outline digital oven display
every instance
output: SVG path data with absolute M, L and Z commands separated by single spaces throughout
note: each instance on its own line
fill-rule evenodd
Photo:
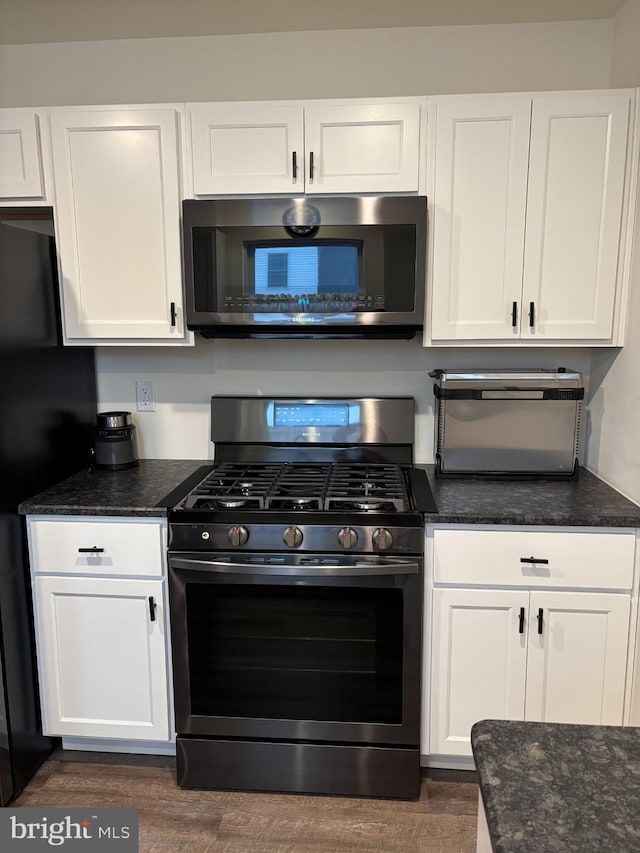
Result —
M 341 427 L 349 425 L 349 405 L 332 403 L 326 404 L 313 403 L 297 404 L 276 403 L 274 407 L 274 426 L 279 427 Z

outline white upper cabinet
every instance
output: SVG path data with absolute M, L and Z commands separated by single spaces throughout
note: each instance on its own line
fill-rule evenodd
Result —
M 0 114 L 0 204 L 42 204 L 46 198 L 41 145 L 40 115 L 32 109 L 1 109 Z
M 518 313 L 521 295 L 531 105 L 528 97 L 438 101 L 434 109 L 435 133 L 435 186 L 430 211 L 433 222 L 431 241 L 433 286 L 431 330 L 433 339 L 455 339 L 510 338 L 518 336 Z
M 188 104 L 194 195 L 291 194 L 309 193 L 328 194 L 353 193 L 418 193 L 419 187 L 420 102 L 414 101 L 396 102 L 319 102 L 316 106 L 292 103 Z
M 588 93 L 433 98 L 430 115 L 428 194 L 430 198 L 430 292 L 425 343 L 494 342 L 532 344 L 538 343 L 619 344 L 625 287 L 622 279 L 625 215 L 631 194 L 630 142 L 634 93 L 631 89 Z
M 534 97 L 533 104 L 524 262 L 523 302 L 525 310 L 521 335 L 526 339 L 546 338 L 607 340 L 612 338 L 626 166 L 627 142 L 632 100 L 630 93 L 602 93 L 604 94 Z
M 55 109 L 50 111 L 51 137 L 56 192 L 55 207 L 58 250 L 60 262 L 65 340 L 66 344 L 107 343 L 186 343 L 187 337 L 184 324 L 180 240 L 181 189 L 178 133 L 180 114 L 177 108 L 170 107 L 112 107 Z
M 416 103 L 376 104 L 305 107 L 306 192 L 319 194 L 381 192 L 418 192 L 420 105 Z
M 192 152 L 194 190 L 198 195 L 302 192 L 304 185 L 304 168 L 303 111 L 301 106 L 266 106 L 258 104 L 191 105 L 189 112 Z

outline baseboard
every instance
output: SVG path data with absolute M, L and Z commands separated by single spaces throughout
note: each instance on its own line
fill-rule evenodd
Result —
M 425 755 L 421 755 L 420 763 L 422 768 L 432 768 L 458 770 L 475 771 L 476 767 L 473 757 L 469 756 Z
M 81 751 L 92 751 L 122 753 L 160 755 L 175 755 L 176 751 L 175 741 L 165 742 L 118 739 L 77 738 L 62 737 L 62 749 Z

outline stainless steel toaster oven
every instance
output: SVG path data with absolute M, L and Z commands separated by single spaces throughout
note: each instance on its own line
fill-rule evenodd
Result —
M 466 370 L 434 370 L 429 375 L 434 378 L 435 412 L 435 444 L 436 472 L 438 476 L 477 476 L 526 478 L 531 477 L 568 478 L 577 476 L 582 401 L 584 397 L 583 377 L 580 373 L 564 368 L 553 370 L 540 369 Z

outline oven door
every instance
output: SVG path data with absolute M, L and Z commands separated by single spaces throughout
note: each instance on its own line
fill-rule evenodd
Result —
M 419 742 L 420 679 L 423 571 L 421 558 L 396 558 L 344 556 L 339 560 L 319 555 L 227 555 L 179 554 L 169 552 L 169 569 L 176 726 L 179 735 L 341 742 L 416 746 Z

